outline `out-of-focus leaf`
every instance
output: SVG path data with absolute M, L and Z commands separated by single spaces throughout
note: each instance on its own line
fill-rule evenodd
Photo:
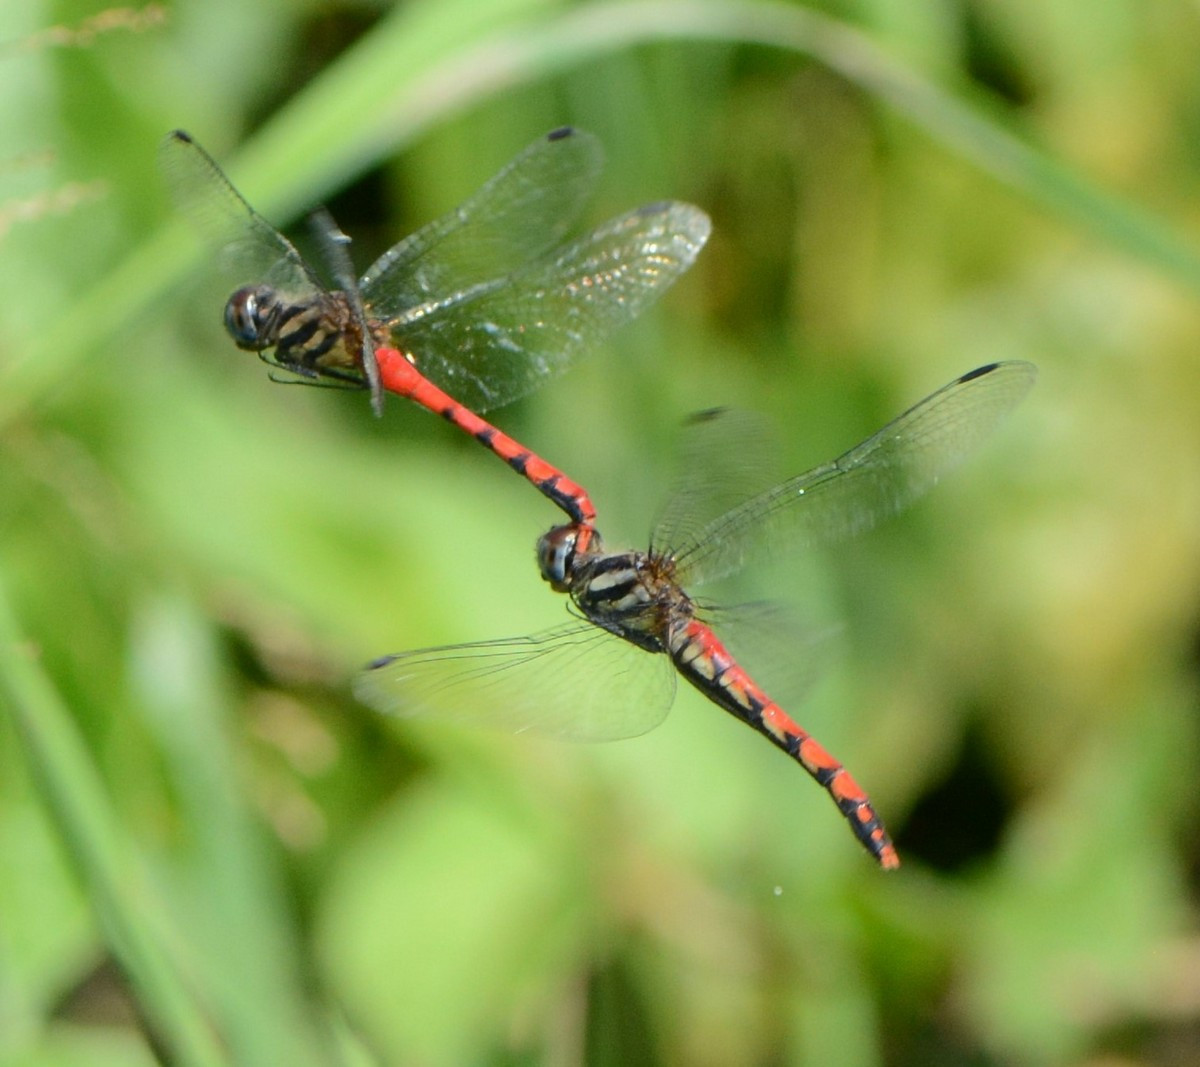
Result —
M 397 798 L 347 855 L 324 903 L 320 934 L 321 953 L 329 978 L 354 1018 L 359 1020 L 389 1060 L 452 1064 L 478 1059 L 489 1046 L 523 1038 L 510 1030 L 513 1016 L 529 1018 L 535 1044 L 558 1024 L 544 1015 L 554 1011 L 568 967 L 586 936 L 588 917 L 575 856 L 555 846 L 535 826 L 524 825 L 484 790 L 452 789 L 433 781 Z

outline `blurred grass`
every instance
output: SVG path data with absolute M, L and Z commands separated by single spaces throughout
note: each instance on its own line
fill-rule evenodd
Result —
M 613 52 L 661 40 L 693 40 L 760 44 L 810 57 L 895 109 L 954 152 L 1067 221 L 1093 228 L 1099 235 L 1195 287 L 1200 287 L 1200 256 L 1161 221 L 1114 196 L 1006 130 L 996 110 L 967 95 L 959 99 L 892 59 L 861 32 L 809 10 L 782 3 L 634 2 L 589 5 L 561 13 L 541 0 L 506 0 L 501 4 L 446 0 L 436 5 L 400 5 L 272 118 L 229 169 L 236 185 L 268 217 L 290 216 L 307 204 L 326 196 L 342 182 L 408 144 L 427 127 L 517 84 L 547 77 Z M 192 263 L 179 252 L 179 236 L 168 226 L 71 305 L 52 327 L 33 334 L 6 372 L 0 417 L 8 417 L 69 370 L 65 362 L 96 350 L 78 342 L 86 335 L 97 347 L 139 315 Z
M 3 696 L 33 770 L 40 776 L 41 793 L 64 837 L 63 845 L 77 866 L 103 932 L 162 1043 L 164 1051 L 176 1062 L 202 1065 L 223 1063 L 217 1042 L 193 993 L 163 944 L 165 930 L 159 910 L 161 903 L 152 889 L 148 891 L 87 754 L 51 684 L 35 663 L 28 643 L 16 627 L 0 589 L 0 681 L 4 686 Z
M 735 3 L 412 3 L 372 8 L 174 4 L 167 28 L 99 35 L 85 47 L 0 50 L 0 205 L 30 204 L 0 237 L 0 440 L 0 583 L 12 601 L 0 661 L 0 976 L 0 1063 L 140 1062 L 159 1052 L 171 1062 L 419 1062 L 951 1063 L 1194 1062 L 1199 1004 L 1194 994 L 1196 606 L 1199 517 L 1194 223 L 1197 24 L 1188 10 L 1152 16 L 1133 3 L 904 8 Z M 837 554 L 820 583 L 777 580 L 848 623 L 848 654 L 798 717 L 853 768 L 898 833 L 905 869 L 880 878 L 797 768 L 689 693 L 667 725 L 643 740 L 588 750 L 378 722 L 348 700 L 343 681 L 361 660 L 388 649 L 530 631 L 562 617 L 533 574 L 528 547 L 554 517 L 525 486 L 438 422 L 395 402 L 379 426 L 357 396 L 275 388 L 219 334 L 220 290 L 177 291 L 201 264 L 168 219 L 152 155 L 167 128 L 185 126 L 221 158 L 252 203 L 276 221 L 330 195 L 364 247 L 381 247 L 468 193 L 534 135 L 567 120 L 600 133 L 611 159 L 595 218 L 667 194 L 696 201 L 717 221 L 713 243 L 661 312 L 498 421 L 590 487 L 611 540 L 642 541 L 667 477 L 671 430 L 686 411 L 725 402 L 766 409 L 787 428 L 784 462 L 794 469 L 828 458 L 955 374 L 994 358 L 1033 358 L 1044 374 L 1026 409 L 978 462 L 909 519 Z M 108 195 L 51 211 L 37 194 L 100 179 Z M 41 13 L 0 11 L 0 41 L 44 30 Z M 96 7 L 63 1 L 52 20 L 78 26 Z

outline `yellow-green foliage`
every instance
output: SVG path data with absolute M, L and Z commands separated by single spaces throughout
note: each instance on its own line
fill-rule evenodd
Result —
M 1193 1062 L 1179 1034 L 1195 1035 L 1196 720 L 1200 606 L 1199 25 L 1191 6 L 1023 0 L 966 4 L 683 2 L 420 0 L 375 4 L 179 0 L 165 9 L 0 3 L 0 1063 L 91 1064 L 179 1064 L 1016 1064 Z M 709 248 L 658 308 L 496 422 L 591 489 L 609 543 L 642 545 L 669 484 L 674 430 L 689 412 L 725 403 L 765 411 L 781 429 L 782 468 L 793 473 L 834 456 L 955 375 L 994 359 L 1027 358 L 1042 368 L 1037 389 L 983 452 L 904 518 L 849 546 L 774 568 L 741 595 L 785 594 L 805 617 L 846 623 L 814 690 L 788 709 L 853 770 L 896 835 L 904 867 L 880 874 L 800 768 L 694 693 L 681 693 L 669 722 L 646 738 L 586 748 L 381 718 L 352 701 L 347 682 L 369 657 L 410 647 L 526 633 L 562 620 L 564 605 L 537 577 L 531 546 L 558 515 L 527 485 L 453 428 L 394 396 L 377 423 L 362 394 L 278 387 L 220 331 L 223 294 L 207 259 L 171 214 L 154 158 L 171 127 L 191 130 L 263 214 L 281 224 L 326 201 L 353 237 L 360 263 L 471 192 L 532 137 L 568 121 L 599 134 L 609 159 L 590 222 L 660 197 L 694 201 L 715 220 Z

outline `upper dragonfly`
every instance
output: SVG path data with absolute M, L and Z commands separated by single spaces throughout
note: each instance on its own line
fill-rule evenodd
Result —
M 224 267 L 238 287 L 225 306 L 225 326 L 238 346 L 303 379 L 325 379 L 370 389 L 374 409 L 381 412 L 383 390 L 406 396 L 470 433 L 588 530 L 596 514 L 585 491 L 546 462 L 480 418 L 478 413 L 521 397 L 566 368 L 577 355 L 613 329 L 637 316 L 690 266 L 709 236 L 712 223 L 701 209 L 678 201 L 656 201 L 610 220 L 579 239 L 563 242 L 596 182 L 603 160 L 596 137 L 566 126 L 536 140 L 460 206 L 397 243 L 355 280 L 344 236 L 324 211 L 312 219 L 335 287 L 326 287 L 290 241 L 247 204 L 208 153 L 183 130 L 170 133 L 161 147 L 162 164 L 179 206 L 221 247 Z

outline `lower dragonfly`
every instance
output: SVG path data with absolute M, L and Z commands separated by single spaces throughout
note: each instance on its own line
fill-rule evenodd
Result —
M 636 317 L 693 263 L 710 234 L 711 222 L 701 209 L 678 201 L 653 202 L 610 220 L 581 238 L 563 243 L 600 174 L 602 152 L 595 136 L 565 126 L 539 138 L 457 208 L 395 244 L 357 280 L 347 252 L 348 241 L 324 211 L 313 216 L 313 227 L 335 287 L 327 288 L 293 245 L 246 202 L 205 149 L 180 129 L 167 135 L 160 160 L 178 204 L 222 250 L 221 264 L 237 288 L 226 302 L 224 322 L 236 344 L 302 381 L 318 381 L 368 389 L 378 415 L 384 390 L 409 398 L 467 432 L 524 477 L 580 526 L 585 543 L 596 517 L 588 493 L 559 470 L 481 418 L 479 413 L 522 397 L 555 374 L 611 330 Z
M 973 451 L 1033 386 L 1037 371 L 1030 363 L 1015 361 L 983 365 L 947 385 L 835 460 L 730 504 L 730 480 L 710 479 L 700 458 L 720 455 L 723 416 L 713 412 L 697 418 L 678 488 L 656 528 L 648 551 L 606 552 L 597 533 L 582 548 L 577 525 L 556 526 L 538 541 L 537 556 L 543 578 L 556 590 L 567 594 L 582 620 L 535 636 L 427 649 L 382 657 L 369 665 L 356 680 L 356 695 L 380 711 L 408 716 L 424 715 L 590 740 L 635 736 L 662 722 L 672 702 L 676 672 L 723 709 L 760 732 L 799 763 L 828 792 L 862 844 L 885 870 L 899 866 L 899 856 L 869 797 L 844 767 L 757 685 L 709 624 L 718 617 L 687 590 L 735 572 L 754 554 L 836 541 L 866 530 L 907 506 Z M 675 670 L 637 673 L 643 651 L 664 654 Z

